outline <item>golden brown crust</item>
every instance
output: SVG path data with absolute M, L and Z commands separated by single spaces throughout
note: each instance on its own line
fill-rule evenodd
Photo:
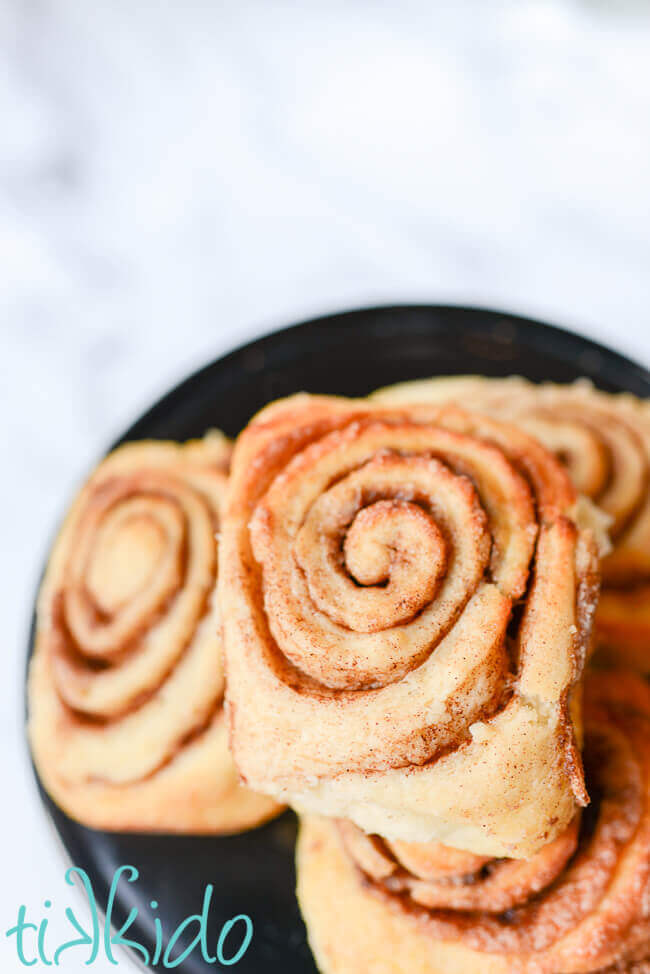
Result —
M 219 622 L 213 594 L 217 571 L 217 538 L 231 448 L 223 436 L 214 433 L 201 440 L 182 445 L 152 441 L 127 444 L 101 462 L 78 495 L 54 544 L 39 595 L 34 652 L 29 673 L 29 738 L 41 783 L 66 813 L 89 826 L 110 830 L 166 831 L 208 833 L 237 831 L 260 823 L 278 811 L 276 803 L 241 786 L 229 752 L 223 709 L 224 676 Z
M 459 401 L 474 409 L 515 421 L 557 454 L 570 474 L 577 489 L 607 514 L 613 548 L 603 562 L 603 594 L 596 618 L 596 634 L 601 657 L 616 665 L 625 663 L 650 674 L 650 403 L 625 394 L 614 395 L 601 392 L 585 381 L 566 386 L 547 383 L 539 386 L 518 377 L 492 380 L 474 375 L 426 380 L 390 387 L 374 394 L 378 402 L 400 404 L 425 401 L 434 404 Z
M 305 809 L 348 817 L 365 827 L 402 840 L 442 839 L 479 853 L 529 855 L 563 829 L 586 798 L 575 737 L 573 691 L 584 666 L 598 581 L 595 542 L 589 531 L 579 529 L 571 516 L 577 496 L 560 464 L 536 441 L 512 426 L 454 408 L 387 409 L 361 401 L 299 395 L 266 408 L 240 436 L 235 449 L 223 538 L 223 566 L 219 584 L 228 671 L 228 699 L 235 760 L 247 783 Z M 255 709 L 245 706 L 254 694 Z
M 579 812 L 566 830 L 527 860 L 478 857 L 435 843 L 420 844 L 393 842 L 365 834 L 350 822 L 339 822 L 339 828 L 347 852 L 366 876 L 392 893 L 401 894 L 408 901 L 430 909 L 446 909 L 458 911 L 479 911 L 489 914 L 503 914 L 529 899 L 556 879 L 575 851 L 578 839 L 580 816 Z
M 376 837 L 363 836 L 346 822 L 341 832 L 335 823 L 317 818 L 303 819 L 298 848 L 298 893 L 312 948 L 323 974 L 352 974 L 370 970 L 377 974 L 450 974 L 474 970 L 494 974 L 565 974 L 612 971 L 641 972 L 650 964 L 650 691 L 640 679 L 624 672 L 588 677 L 585 708 L 587 779 L 594 806 L 583 815 L 578 842 L 572 828 L 528 862 L 500 861 L 479 864 L 472 872 L 451 875 L 439 849 L 409 850 L 409 855 Z

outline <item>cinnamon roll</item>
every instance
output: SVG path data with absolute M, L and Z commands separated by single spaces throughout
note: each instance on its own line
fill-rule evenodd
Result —
M 454 408 L 385 408 L 369 402 L 300 395 L 265 408 L 237 439 L 223 530 L 219 589 L 228 676 L 227 700 L 234 757 L 244 782 L 300 809 L 350 819 L 366 830 L 406 841 L 438 840 L 483 855 L 529 855 L 564 830 L 586 798 L 577 738 L 580 730 L 577 684 L 585 662 L 598 583 L 594 534 L 574 522 L 576 492 L 558 461 L 536 441 L 514 427 Z
M 635 674 L 618 672 L 588 677 L 585 699 L 585 763 L 592 804 L 555 839 L 527 860 L 481 858 L 437 845 L 404 844 L 366 835 L 350 824 L 309 817 L 302 821 L 297 853 L 299 898 L 313 951 L 322 974 L 465 974 L 470 971 L 485 974 L 573 974 L 577 972 L 647 972 L 650 968 L 650 690 Z
M 89 826 L 110 830 L 166 831 L 208 833 L 237 831 L 259 823 L 278 811 L 274 802 L 241 786 L 229 752 L 223 708 L 224 674 L 219 620 L 214 591 L 217 569 L 217 541 L 231 447 L 220 433 L 183 445 L 155 441 L 125 444 L 102 462 L 79 493 L 53 547 L 38 599 L 34 650 L 29 673 L 29 736 L 35 764 L 43 786 L 68 815 Z
M 439 403 L 455 401 L 516 422 L 553 450 L 567 468 L 577 489 L 596 503 L 606 515 L 613 548 L 602 564 L 603 591 L 595 623 L 600 656 L 614 663 L 625 663 L 650 674 L 650 403 L 625 394 L 614 395 L 601 392 L 585 381 L 566 386 L 547 383 L 539 386 L 520 378 L 490 379 L 474 376 L 440 378 L 397 385 L 374 394 L 379 401 L 396 404 L 420 401 Z

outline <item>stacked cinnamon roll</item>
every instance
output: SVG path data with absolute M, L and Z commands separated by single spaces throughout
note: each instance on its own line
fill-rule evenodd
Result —
M 412 407 L 397 410 L 359 401 L 300 396 L 267 407 L 240 436 L 235 448 L 221 542 L 223 559 L 219 589 L 228 673 L 228 696 L 234 758 L 245 782 L 305 811 L 349 818 L 365 830 L 408 841 L 445 841 L 481 855 L 530 855 L 565 828 L 586 799 L 578 742 L 581 732 L 579 681 L 585 662 L 598 581 L 597 542 L 593 529 L 575 520 L 577 492 L 553 455 L 517 427 L 453 408 Z
M 54 545 L 39 595 L 34 650 L 29 673 L 29 733 L 33 756 L 42 784 L 66 813 L 87 825 L 102 829 L 204 833 L 234 832 L 257 824 L 279 811 L 275 802 L 241 786 L 229 753 L 223 703 L 225 681 L 218 611 L 214 595 L 220 526 L 231 446 L 222 435 L 215 433 L 185 445 L 154 441 L 125 444 L 102 462 L 79 493 Z
M 615 585 L 617 566 L 640 563 L 629 556 L 647 502 L 645 472 L 625 490 L 615 484 L 620 455 L 643 440 L 636 432 L 602 459 L 607 468 L 597 486 L 578 454 L 578 444 L 594 445 L 607 424 L 585 428 L 573 417 L 570 434 L 542 435 L 552 420 L 481 404 L 463 395 L 424 396 L 411 390 L 363 401 L 301 395 L 270 405 L 255 418 L 236 442 L 223 527 L 219 592 L 228 678 L 227 695 L 234 758 L 245 783 L 297 808 L 302 821 L 298 852 L 298 892 L 315 957 L 324 974 L 490 972 L 645 971 L 650 963 L 650 693 L 639 676 L 621 671 L 586 676 L 603 556 L 607 592 L 628 595 Z M 570 399 L 587 391 L 569 389 Z

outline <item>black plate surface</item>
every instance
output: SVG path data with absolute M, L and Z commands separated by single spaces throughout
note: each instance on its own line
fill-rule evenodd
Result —
M 588 375 L 598 386 L 611 391 L 626 390 L 650 398 L 650 372 L 617 353 L 561 329 L 500 312 L 444 306 L 398 306 L 354 311 L 317 319 L 268 335 L 223 357 L 188 378 L 157 403 L 127 431 L 119 442 L 146 437 L 184 439 L 200 436 L 212 426 L 236 436 L 254 412 L 273 399 L 299 391 L 361 395 L 385 384 L 438 374 L 481 373 L 495 377 L 516 373 L 538 380 L 568 381 Z M 134 864 L 141 874 L 137 883 L 121 886 L 113 916 L 120 925 L 135 905 L 139 915 L 128 934 L 149 947 L 155 942 L 151 900 L 156 900 L 166 937 L 185 917 L 200 911 L 205 885 L 212 882 L 215 890 L 210 916 L 211 944 L 215 943 L 221 924 L 237 913 L 247 913 L 254 921 L 254 936 L 246 955 L 231 969 L 241 974 L 315 974 L 294 894 L 295 878 L 293 859 L 295 820 L 291 813 L 258 830 L 233 838 L 208 838 L 111 834 L 86 829 L 69 819 L 41 792 L 48 812 L 72 862 L 89 872 L 100 908 L 104 911 L 114 870 L 122 864 Z M 206 963 L 196 949 L 178 969 L 185 974 L 202 974 L 224 968 Z

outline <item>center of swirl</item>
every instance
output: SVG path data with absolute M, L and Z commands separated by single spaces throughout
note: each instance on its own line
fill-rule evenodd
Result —
M 106 519 L 105 523 L 98 532 L 94 549 L 91 554 L 87 571 L 87 587 L 98 608 L 108 615 L 116 612 L 148 584 L 163 556 L 168 538 L 164 524 L 155 516 L 156 512 L 153 499 L 151 503 L 153 510 L 144 512 L 138 509 L 138 502 L 128 502 Z
M 457 478 L 435 461 L 382 456 L 339 481 L 322 494 L 312 506 L 296 539 L 295 556 L 305 576 L 311 600 L 328 619 L 350 631 L 362 634 L 378 633 L 411 622 L 426 606 L 433 606 L 456 552 L 448 540 L 454 533 L 449 514 L 450 502 L 441 502 L 444 491 L 456 500 Z M 466 482 L 460 482 L 461 493 Z
M 350 526 L 343 541 L 343 566 L 356 584 L 372 589 L 359 592 L 360 604 L 353 602 L 345 606 L 328 605 L 327 591 L 315 592 L 320 588 L 318 578 L 310 580 L 310 586 L 322 608 L 332 617 L 336 616 L 350 629 L 363 632 L 377 631 L 410 619 L 434 598 L 446 568 L 447 545 L 440 529 L 432 517 L 416 504 L 398 499 L 379 500 L 358 512 Z

